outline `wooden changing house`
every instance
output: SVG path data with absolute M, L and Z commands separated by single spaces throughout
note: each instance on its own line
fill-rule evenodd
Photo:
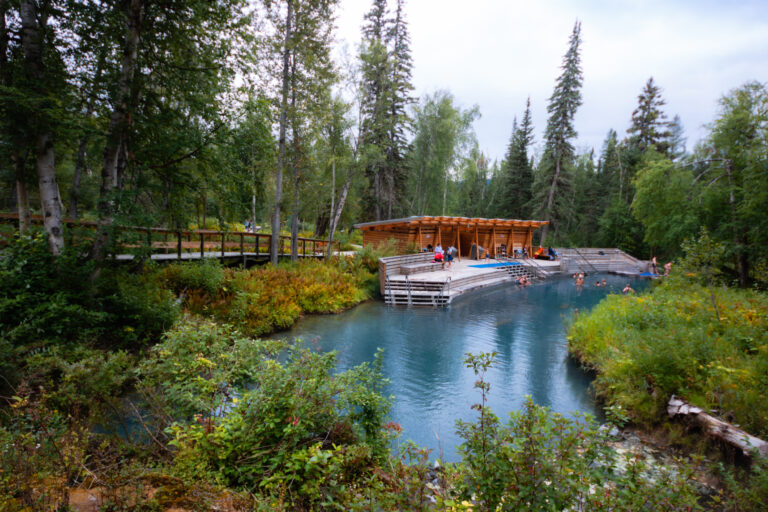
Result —
M 414 247 L 422 251 L 429 246 L 435 247 L 439 242 L 445 250 L 452 244 L 459 250 L 459 257 L 475 256 L 477 252 L 472 250 L 473 246 L 482 247 L 480 258 L 487 252 L 494 258 L 504 251 L 512 257 L 513 249 L 527 248 L 529 254 L 533 254 L 532 245 L 533 231 L 548 222 L 544 221 L 434 216 L 414 216 L 403 218 L 357 224 L 353 227 L 363 230 L 363 244 L 377 246 L 391 239 L 395 240 L 399 253 L 405 253 Z

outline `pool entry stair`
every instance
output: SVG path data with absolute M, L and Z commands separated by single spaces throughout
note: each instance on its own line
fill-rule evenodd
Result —
M 379 258 L 380 290 L 386 304 L 393 305 L 440 307 L 448 305 L 458 297 L 468 292 L 487 287 L 502 285 L 513 285 L 519 277 L 525 276 L 531 281 L 542 279 L 555 275 L 583 271 L 587 273 L 608 272 L 630 275 L 636 275 L 647 270 L 648 263 L 636 259 L 617 249 L 556 249 L 562 257 L 556 261 L 525 259 L 470 260 L 454 261 L 450 269 L 440 263 L 433 263 L 433 253 L 425 253 Z

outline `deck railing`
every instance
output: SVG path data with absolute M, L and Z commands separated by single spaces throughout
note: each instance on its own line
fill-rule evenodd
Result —
M 272 235 L 244 231 L 184 230 L 154 227 L 118 226 L 115 233 L 114 254 L 164 254 L 169 256 L 163 259 L 195 259 L 208 257 L 255 256 L 269 256 Z M 94 242 L 100 226 L 98 222 L 68 219 L 64 219 L 64 224 L 68 227 L 66 236 L 71 244 L 73 240 L 83 243 Z M 327 240 L 302 237 L 297 237 L 298 254 L 307 257 L 323 257 L 328 247 Z M 280 235 L 278 246 L 278 255 L 289 255 L 291 236 Z M 19 216 L 14 213 L 0 212 L 0 224 L 18 224 Z M 43 216 L 34 215 L 30 218 L 33 224 L 42 224 Z M 2 237 L 6 239 L 10 233 L 4 232 Z M 338 247 L 338 243 L 334 241 L 334 246 Z

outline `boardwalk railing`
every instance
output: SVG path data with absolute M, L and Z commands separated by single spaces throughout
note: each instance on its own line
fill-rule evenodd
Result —
M 132 259 L 134 254 L 149 254 L 153 259 L 160 260 L 200 259 L 208 258 L 269 257 L 272 234 L 266 234 L 238 231 L 196 230 L 178 230 L 155 227 L 129 227 L 117 226 L 115 234 L 115 258 L 120 259 Z M 98 222 L 64 219 L 69 244 L 75 239 L 86 243 L 95 240 L 99 227 Z M 320 258 L 324 256 L 328 246 L 327 240 L 302 237 L 297 238 L 299 256 Z M 278 255 L 290 255 L 290 236 L 279 235 Z M 9 224 L 18 224 L 18 214 L 0 212 L 0 223 Z M 43 216 L 33 215 L 31 219 L 33 224 L 42 224 Z M 3 237 L 7 237 L 7 233 L 2 233 Z

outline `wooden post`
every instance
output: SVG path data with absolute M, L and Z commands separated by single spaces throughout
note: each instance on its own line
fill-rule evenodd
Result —
M 496 225 L 492 226 L 492 235 L 493 255 L 494 259 L 498 258 L 497 257 L 496 240 L 496 235 L 495 226 Z
M 306 258 L 306 239 L 302 239 L 302 253 Z M 313 254 L 314 256 L 314 252 L 313 250 Z
M 475 239 L 476 253 L 476 257 L 478 261 L 481 259 L 479 242 L 478 225 L 476 222 L 475 227 Z
M 182 258 L 182 235 L 181 231 L 177 231 L 177 257 L 180 262 Z
M 199 232 L 200 236 L 200 251 L 201 261 L 204 257 L 204 233 L 201 231 Z
M 240 250 L 241 256 L 244 256 L 244 251 L 245 253 L 244 246 L 244 235 L 241 231 L 240 236 Z
M 146 232 L 147 236 L 147 241 L 148 251 L 151 256 L 152 252 L 152 241 L 151 228 L 147 228 Z
M 168 241 L 168 232 L 166 231 L 164 231 L 164 253 L 168 254 L 167 253 L 169 252 Z
M 514 234 L 513 236 L 514 229 L 514 225 L 512 225 L 511 224 L 509 233 L 507 239 L 507 255 L 509 256 L 511 250 L 512 257 L 514 258 Z
M 421 224 L 419 224 L 418 227 L 418 238 L 419 247 L 418 249 L 420 253 L 423 247 L 424 247 L 422 241 L 422 233 Z
M 224 232 L 222 232 L 221 235 L 221 252 L 222 264 L 224 259 L 225 253 L 225 236 L 226 236 Z
M 457 249 L 458 253 L 457 255 L 458 261 L 461 261 L 461 257 L 460 228 L 460 224 L 456 224 L 456 231 Z
M 441 234 L 441 226 L 439 222 L 438 221 L 437 232 L 437 239 L 436 244 L 442 245 Z

